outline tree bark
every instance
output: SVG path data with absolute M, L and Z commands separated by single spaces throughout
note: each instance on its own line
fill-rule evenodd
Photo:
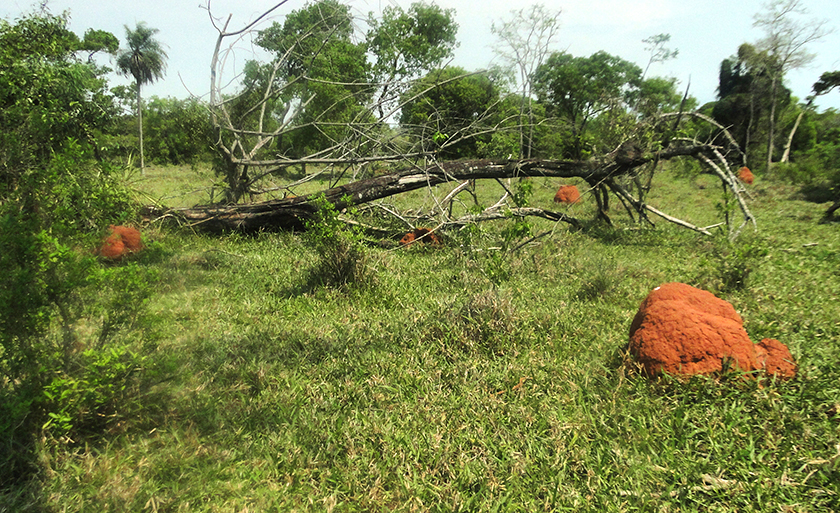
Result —
M 798 128 L 803 118 L 805 113 L 811 106 L 816 98 L 817 94 L 816 94 L 809 97 L 807 103 L 804 107 L 800 112 L 790 133 L 789 134 L 788 138 L 781 161 L 785 163 L 789 162 L 789 157 L 793 139 Z
M 777 100 L 776 98 L 778 86 L 777 77 L 774 75 L 772 79 L 771 98 L 771 108 L 769 117 L 768 132 L 767 151 L 766 172 L 768 177 L 771 176 L 772 158 L 774 150 L 775 126 L 775 117 Z

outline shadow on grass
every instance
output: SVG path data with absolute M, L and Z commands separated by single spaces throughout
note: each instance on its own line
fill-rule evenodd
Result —
M 14 390 L 7 388 L 0 390 L 0 511 L 39 510 L 37 494 L 33 492 L 37 487 L 39 469 L 37 460 L 36 445 L 38 427 L 32 412 L 32 405 L 34 401 L 34 394 L 26 387 L 19 387 Z
M 582 231 L 585 235 L 606 245 L 628 247 L 651 247 L 662 248 L 683 246 L 685 242 L 679 237 L 675 237 L 673 233 L 667 233 L 657 227 L 651 227 L 650 225 L 610 226 L 598 221 L 592 221 L 584 226 Z M 684 230 L 685 233 L 693 233 L 688 230 Z M 664 222 L 660 222 L 664 226 L 668 226 Z
M 837 201 L 840 195 L 829 183 L 822 183 L 820 184 L 811 184 L 802 187 L 799 191 L 805 201 L 819 204 Z

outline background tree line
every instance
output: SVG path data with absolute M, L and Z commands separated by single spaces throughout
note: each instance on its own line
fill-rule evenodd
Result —
M 513 12 L 510 19 L 494 26 L 501 66 L 486 70 L 469 70 L 447 64 L 458 41 L 454 12 L 418 1 L 407 9 L 388 6 L 378 18 L 371 13 L 362 32 L 349 6 L 337 0 L 320 0 L 293 11 L 285 19 L 257 32 L 256 42 L 273 56 L 268 62 L 249 62 L 239 90 L 220 93 L 210 106 L 219 122 L 222 163 L 219 169 L 229 186 L 228 201 L 237 201 L 259 190 L 259 179 L 294 169 L 305 177 L 308 163 L 330 164 L 342 159 L 357 175 L 364 162 L 424 154 L 440 159 L 529 157 L 581 159 L 611 152 L 629 138 L 654 151 L 657 137 L 638 129 L 661 113 L 698 110 L 697 101 L 675 79 L 647 75 L 652 64 L 676 57 L 678 51 L 668 48 L 669 34 L 661 34 L 642 40 L 651 56 L 646 68 L 602 51 L 578 57 L 552 48 L 560 13 L 551 13 L 539 5 Z M 785 73 L 810 61 L 804 46 L 824 34 L 823 24 L 798 19 L 803 12 L 798 0 L 774 1 L 756 16 L 756 26 L 764 29 L 767 36 L 754 44 L 746 43 L 721 63 L 718 100 L 698 108 L 734 133 L 745 154 L 742 164 L 768 174 L 778 161 L 781 176 L 799 180 L 823 181 L 836 174 L 837 164 L 825 155 L 834 140 L 823 138 L 837 113 L 831 110 L 818 114 L 810 102 L 802 103 L 784 86 Z M 719 134 L 698 128 L 680 136 L 711 141 Z

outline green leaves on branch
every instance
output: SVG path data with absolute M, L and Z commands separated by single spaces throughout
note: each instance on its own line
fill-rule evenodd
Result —
M 414 2 L 407 12 L 398 6 L 386 6 L 380 20 L 371 13 L 368 22 L 371 27 L 367 34 L 367 48 L 375 57 L 373 68 L 373 76 L 376 82 L 389 82 L 397 78 L 412 78 L 437 66 L 446 59 L 451 58 L 454 50 L 458 45 L 456 37 L 458 26 L 454 21 L 455 9 L 443 9 L 436 5 L 422 2 Z
M 313 200 L 318 210 L 314 219 L 306 223 L 306 240 L 316 255 L 316 261 L 309 270 L 308 286 L 312 288 L 323 286 L 345 290 L 353 288 L 359 289 L 375 285 L 376 281 L 376 273 L 371 261 L 371 255 L 364 247 L 362 233 L 344 222 L 333 204 L 322 195 Z

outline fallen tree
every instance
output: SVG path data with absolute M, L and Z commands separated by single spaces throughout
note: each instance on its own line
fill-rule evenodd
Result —
M 677 157 L 693 157 L 703 162 L 710 171 L 718 175 L 735 196 L 744 216 L 743 224 L 734 232 L 735 236 L 749 222 L 756 224 L 743 196 L 744 189 L 732 172 L 720 146 L 705 144 L 685 144 L 671 147 L 657 153 L 624 152 L 621 148 L 605 156 L 584 161 L 530 159 L 526 160 L 479 160 L 435 162 L 368 179 L 355 181 L 308 195 L 245 204 L 211 205 L 166 210 L 146 208 L 146 217 L 172 220 L 208 232 L 304 229 L 307 221 L 313 218 L 318 208 L 315 199 L 322 196 L 339 210 L 422 188 L 428 188 L 447 183 L 463 183 L 474 180 L 537 177 L 581 178 L 591 185 L 596 194 L 599 189 L 612 191 L 625 205 L 628 210 L 638 215 L 640 220 L 649 221 L 647 214 L 651 213 L 687 228 L 710 235 L 707 229 L 669 215 L 645 203 L 642 190 L 635 196 L 618 182 L 620 178 L 638 176 L 640 168 Z M 515 215 L 539 216 L 579 227 L 581 221 L 564 213 L 533 209 L 515 209 Z M 505 212 L 504 202 L 500 201 L 481 216 L 475 216 L 474 221 L 498 218 L 492 211 Z M 599 217 L 609 222 L 607 211 L 599 211 Z M 323 166 L 335 162 L 319 161 Z M 449 220 L 447 224 L 460 224 L 455 220 Z

